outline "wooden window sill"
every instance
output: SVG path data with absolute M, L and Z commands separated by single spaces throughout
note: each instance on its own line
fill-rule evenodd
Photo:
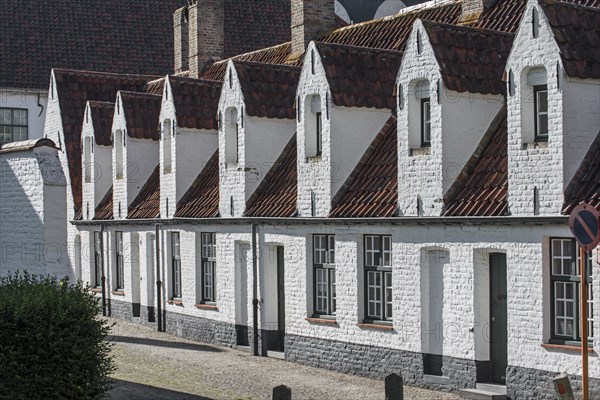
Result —
M 102 292 L 102 289 L 100 288 L 91 288 L 90 291 L 92 293 L 98 294 Z
M 218 306 L 209 304 L 195 304 L 195 306 L 197 309 L 201 309 L 208 310 L 218 311 Z
M 337 325 L 337 320 L 335 319 L 322 318 L 314 317 L 308 317 L 304 319 L 312 324 L 316 324 L 333 325 Z
M 125 292 L 120 290 L 116 290 L 118 291 L 114 291 L 110 292 L 114 295 L 119 296 L 125 296 Z
M 357 326 L 363 329 L 374 329 L 388 331 L 392 331 L 394 326 L 390 325 L 378 324 L 370 323 L 361 323 L 357 324 Z
M 544 343 L 540 345 L 547 350 L 560 350 L 576 352 L 581 352 L 581 346 L 572 345 L 556 344 L 548 343 Z M 588 348 L 588 352 L 594 352 L 594 350 L 592 344 L 589 344 Z
M 183 302 L 184 301 L 175 299 L 171 299 L 166 302 L 171 305 L 183 306 Z

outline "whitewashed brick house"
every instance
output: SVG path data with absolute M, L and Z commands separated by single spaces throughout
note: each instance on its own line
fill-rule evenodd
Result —
M 592 50 L 600 48 L 600 4 L 596 1 L 444 1 L 427 3 L 380 20 L 334 29 L 334 1 L 292 1 L 292 41 L 193 68 L 189 78 L 167 76 L 153 93 L 162 94 L 160 118 L 162 130 L 158 166 L 123 203 L 129 213 L 113 218 L 73 220 L 74 230 L 88 244 L 94 230 L 101 233 L 99 260 L 107 282 L 103 297 L 113 315 L 140 320 L 179 335 L 228 346 L 251 349 L 262 356 L 282 356 L 291 361 L 380 378 L 391 372 L 400 372 L 408 384 L 459 392 L 468 399 L 485 389 L 505 392 L 509 398 L 552 399 L 552 377 L 566 369 L 579 388 L 580 367 L 574 246 L 565 215 L 583 200 L 600 207 L 598 114 L 600 66 Z M 600 322 L 592 299 L 589 347 L 599 352 Z M 600 393 L 600 362 L 590 356 L 592 398 Z M 600 297 L 597 252 L 591 259 L 593 300 Z M 123 266 L 124 285 L 115 288 L 116 265 Z M 83 279 L 92 275 L 92 261 L 82 259 Z M 535 95 L 534 107 L 520 100 L 530 89 Z M 331 32 L 322 32 L 317 16 L 324 15 Z M 146 156 L 144 152 L 128 149 L 136 160 Z M 134 115 L 144 115 L 145 109 L 133 107 Z M 126 146 L 143 148 L 133 139 Z M 220 86 L 220 101 L 212 94 Z

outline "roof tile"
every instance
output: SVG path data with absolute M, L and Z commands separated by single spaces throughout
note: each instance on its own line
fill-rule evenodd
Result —
M 108 220 L 113 219 L 113 186 L 111 186 L 105 195 L 96 208 L 95 213 L 93 220 Z
M 172 76 L 168 77 L 172 92 L 175 105 L 177 123 L 178 127 L 183 128 L 199 129 L 218 130 L 218 125 L 217 119 L 218 107 L 222 86 L 222 82 Z
M 129 206 L 127 218 L 130 219 L 150 219 L 159 217 L 160 213 L 160 180 L 159 165 L 157 165 L 148 179 L 145 183 L 136 197 Z
M 127 133 L 129 137 L 140 139 L 151 139 L 156 141 L 160 139 L 159 118 L 162 100 L 161 96 L 157 95 L 124 91 L 120 91 L 123 106 L 123 110 L 127 124 Z
M 178 203 L 175 217 L 184 218 L 210 218 L 218 216 L 219 210 L 219 155 L 217 150 L 211 157 L 191 186 Z
M 111 132 L 114 113 L 114 103 L 109 102 L 91 101 L 89 103 L 94 132 L 94 135 L 96 144 L 104 146 L 112 146 Z

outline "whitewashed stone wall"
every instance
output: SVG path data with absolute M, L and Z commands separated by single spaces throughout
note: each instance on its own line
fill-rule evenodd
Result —
M 417 20 L 409 37 L 397 80 L 398 88 L 398 156 L 399 210 L 402 215 L 440 216 L 443 210 L 443 197 L 454 181 L 473 152 L 503 103 L 503 96 L 498 96 L 456 92 L 445 88 L 440 72 L 440 68 L 421 20 Z M 431 111 L 431 147 L 421 149 L 421 101 L 416 95 L 416 84 L 422 81 L 428 82 Z M 417 41 L 420 34 L 422 48 L 419 55 Z
M 294 120 L 251 117 L 246 113 L 245 102 L 240 82 L 234 64 L 230 61 L 228 66 L 219 104 L 219 112 L 222 117 L 221 128 L 219 133 L 220 209 L 220 215 L 224 217 L 241 217 L 245 211 L 246 202 L 256 189 L 270 168 L 275 162 L 294 133 L 296 126 Z M 233 108 L 237 109 L 238 121 L 238 163 L 226 163 L 227 144 L 226 137 L 226 128 L 229 121 L 229 111 Z M 230 73 L 232 75 L 230 88 L 229 83 Z
M 124 142 L 118 143 L 113 139 L 113 150 L 112 157 L 114 169 L 116 172 L 117 158 L 117 146 L 121 146 L 123 153 L 123 174 L 122 179 L 117 179 L 116 173 L 113 173 L 113 211 L 115 219 L 125 219 L 128 211 L 128 207 L 138 194 L 140 190 L 146 182 L 159 162 L 159 142 L 149 139 L 140 139 L 130 137 L 127 131 L 127 123 L 123 109 L 120 91 L 117 95 L 117 101 L 119 104 L 115 108 L 112 131 L 115 139 L 117 130 L 123 131 Z
M 161 166 L 160 170 L 161 178 L 161 188 L 160 192 L 161 200 L 160 213 L 162 217 L 171 218 L 176 210 L 176 206 L 198 175 L 206 165 L 208 161 L 218 146 L 218 132 L 213 130 L 181 128 L 177 126 L 176 109 L 173 99 L 173 95 L 168 75 L 167 76 L 163 95 L 160 118 L 161 128 L 160 155 Z M 171 127 L 175 125 L 175 135 L 172 135 L 171 150 L 171 172 L 166 172 L 164 167 L 166 150 L 164 124 L 166 120 L 171 121 Z
M 96 143 L 93 123 L 93 118 L 88 101 L 86 108 L 82 131 L 82 172 L 84 175 L 82 181 L 82 213 L 83 219 L 93 219 L 96 208 L 112 184 L 113 177 L 112 172 L 112 147 L 100 145 Z M 89 152 L 89 159 L 86 158 L 88 154 L 85 149 L 86 141 L 89 138 L 92 142 L 91 152 Z M 90 179 L 88 183 L 85 175 L 87 170 L 89 170 Z
M 66 180 L 61 168 L 56 149 L 43 146 L 29 151 L 12 152 L 0 154 L 0 276 L 13 272 L 27 270 L 32 273 L 62 277 L 70 275 L 69 256 L 67 252 L 66 209 Z
M 349 107 L 338 107 L 333 104 L 327 79 L 321 59 L 315 44 L 311 42 L 307 49 L 306 61 L 303 65 L 299 81 L 296 107 L 300 107 L 300 119 L 297 123 L 298 194 L 297 207 L 299 216 L 306 217 L 314 216 L 319 217 L 327 216 L 330 212 L 332 199 L 344 183 L 374 138 L 384 125 L 390 114 L 390 110 L 383 110 Z M 321 155 L 316 157 L 307 157 L 306 122 L 310 106 L 310 98 L 316 95 L 320 97 L 322 121 L 322 138 Z M 311 54 L 314 54 L 315 73 L 313 74 L 310 60 Z

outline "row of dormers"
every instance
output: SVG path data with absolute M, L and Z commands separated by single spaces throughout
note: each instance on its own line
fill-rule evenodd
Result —
M 441 216 L 447 211 L 449 193 L 455 191 L 458 178 L 466 171 L 473 175 L 472 161 L 491 144 L 486 135 L 501 114 L 506 120 L 506 161 L 506 182 L 500 183 L 489 177 L 482 190 L 505 185 L 508 208 L 500 208 L 492 215 L 559 215 L 564 202 L 563 193 L 599 130 L 600 95 L 598 77 L 572 66 L 579 61 L 562 38 L 557 43 L 556 7 L 563 13 L 588 13 L 587 18 L 598 19 L 598 11 L 564 4 L 551 5 L 530 1 L 515 35 L 416 20 L 403 53 L 313 42 L 308 47 L 302 68 L 233 61 L 227 62 L 224 82 L 194 80 L 169 76 L 165 78 L 159 112 L 133 106 L 128 121 L 121 93 L 117 98 L 112 127 L 113 149 L 107 149 L 105 141 L 91 149 L 84 124 L 83 171 L 111 171 L 100 178 L 86 175 L 84 183 L 84 204 L 95 211 L 111 186 L 113 217 L 120 219 L 149 184 L 148 178 L 157 166 L 160 171 L 159 216 L 169 218 L 176 216 L 184 198 L 189 203 L 198 200 L 199 177 L 210 178 L 206 170 L 218 171 L 218 213 L 203 216 L 243 217 L 259 191 L 264 201 L 272 203 L 263 216 L 282 216 L 273 210 L 295 201 L 294 212 L 283 216 L 330 217 L 338 199 L 356 182 L 359 166 L 370 163 L 367 155 L 394 114 L 396 142 L 396 216 Z M 269 189 L 282 184 L 267 177 L 291 176 L 289 157 L 291 142 L 296 143 L 295 195 Z M 390 182 L 369 188 L 365 181 L 361 195 L 372 199 L 354 199 L 360 204 L 376 203 L 382 189 L 389 190 Z M 144 124 L 154 117 L 160 128 L 160 139 L 131 134 L 129 129 L 153 130 Z M 85 117 L 94 119 L 91 103 Z M 381 177 L 373 167 L 373 182 Z M 213 166 L 218 148 L 218 170 Z M 157 207 L 155 195 L 148 206 Z M 464 198 L 466 203 L 480 200 Z

